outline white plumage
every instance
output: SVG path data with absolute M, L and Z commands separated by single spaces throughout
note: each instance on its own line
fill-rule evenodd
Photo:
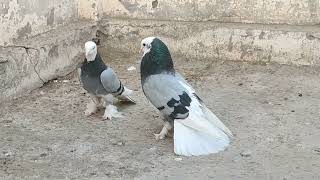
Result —
M 194 91 L 192 87 L 185 81 L 179 81 L 188 91 L 188 93 L 192 100 L 189 108 L 189 115 L 186 119 L 178 120 L 178 119 L 174 121 L 174 149 L 175 153 L 179 155 L 190 156 L 204 155 L 212 153 L 216 153 L 225 149 L 229 145 L 230 141 L 229 137 L 232 137 L 232 133 L 201 101 L 194 95 Z

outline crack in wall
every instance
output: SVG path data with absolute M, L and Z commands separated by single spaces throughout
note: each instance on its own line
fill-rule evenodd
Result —
M 315 40 L 320 40 L 320 37 L 316 36 L 312 34 L 307 33 L 306 37 L 307 35 L 307 39 L 312 40 L 317 39 Z
M 46 82 L 42 77 L 41 79 L 40 72 L 38 72 L 36 68 L 39 62 L 39 60 L 37 60 L 33 68 L 34 68 L 34 70 L 38 77 L 42 82 L 44 84 Z M 31 60 L 30 59 L 30 61 L 31 61 Z
M 82 43 L 94 37 L 98 29 L 97 24 L 87 21 L 81 21 L 76 23 L 60 27 L 51 31 L 30 37 L 26 40 L 22 42 L 11 42 L 7 44 L 0 45 L 0 71 L 5 70 L 4 74 L 1 74 L 1 77 L 6 76 L 2 79 L 6 86 L 0 86 L 0 96 L 0 100 L 5 100 L 22 96 L 26 90 L 32 90 L 42 86 L 52 79 L 74 71 L 73 67 L 76 66 L 77 60 L 79 59 L 78 55 L 82 54 Z M 49 53 L 52 47 L 53 46 L 62 47 L 65 49 L 55 56 L 50 56 Z M 9 63 L 3 66 L 1 63 Z M 79 47 L 80 44 L 81 42 L 81 51 Z M 74 56 L 78 57 L 76 60 Z M 10 78 L 8 75 L 9 72 Z
M 22 48 L 26 50 L 26 51 L 30 49 L 32 49 L 37 51 L 39 50 L 35 48 L 22 45 L 11 45 L 7 46 L 0 46 L 2 48 Z
M 40 72 L 38 72 L 36 67 L 38 66 L 40 55 L 39 57 L 40 52 L 39 54 L 39 49 L 32 47 L 21 45 L 11 45 L 9 46 L 0 46 L 0 47 L 5 48 L 23 48 L 25 51 L 28 57 L 27 59 L 28 59 L 33 66 L 34 72 L 35 72 L 42 83 L 45 83 L 45 80 L 40 76 Z M 37 52 L 37 54 L 38 58 L 33 58 L 37 60 L 36 61 L 34 64 L 31 59 L 32 58 L 32 54 L 30 54 L 30 50 L 33 50 Z
M 41 73 L 37 71 L 36 67 L 38 66 L 40 56 L 39 58 L 39 56 L 40 52 L 39 54 L 39 49 L 27 47 L 22 46 L 25 50 L 29 58 L 30 63 L 34 65 L 33 67 L 34 71 L 37 75 L 38 77 L 42 82 L 44 84 L 45 82 L 43 78 L 41 78 L 40 74 Z M 35 61 L 35 63 L 32 62 L 30 53 L 29 51 L 30 49 L 35 50 L 38 54 L 38 58 L 35 58 L 36 63 Z

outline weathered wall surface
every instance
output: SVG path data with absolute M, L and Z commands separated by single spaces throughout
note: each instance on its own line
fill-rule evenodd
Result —
M 320 4 L 319 0 L 198 0 L 200 1 L 188 0 L 183 1 L 181 0 L 99 0 L 103 2 L 100 11 L 102 17 L 115 17 L 130 18 L 162 20 L 202 21 L 234 22 L 268 24 L 282 24 L 303 25 L 320 24 Z
M 83 43 L 95 35 L 95 28 L 87 25 L 89 24 L 83 24 L 73 24 L 56 30 L 50 31 L 50 33 L 41 34 L 36 37 L 25 41 L 22 46 L 17 44 L 3 47 L 0 47 L 0 94 L 1 92 L 0 100 L 7 99 L 13 97 L 27 94 L 31 90 L 41 86 L 46 82 L 57 77 L 65 75 L 74 70 L 77 64 L 83 57 L 81 57 L 83 49 Z
M 100 2 L 101 4 L 100 0 L 74 0 L 78 2 L 78 12 L 79 18 L 85 19 L 89 19 L 92 20 L 97 21 L 99 17 L 98 16 L 98 7 L 102 6 L 101 5 Z
M 163 21 L 133 20 L 130 21 L 124 20 L 105 19 L 100 25 L 99 29 L 107 48 L 112 49 L 112 51 L 122 51 L 131 54 L 135 54 L 139 51 L 141 39 L 148 36 L 152 36 L 156 35 L 164 40 L 173 54 L 177 54 L 190 58 L 201 60 L 232 60 L 258 62 L 275 62 L 283 64 L 308 65 L 320 65 L 320 53 L 319 49 L 320 45 L 320 29 L 312 27 L 307 28 L 303 27 L 271 26 L 267 28 L 262 25 L 247 25 L 235 24 L 187 22 Z
M 90 13 L 86 14 L 79 14 L 78 10 L 83 6 L 83 1 L 55 0 L 30 0 L 26 1 L 16 0 L 2 0 L 0 3 L 0 32 L 1 36 L 0 41 L 0 101 L 13 97 L 27 94 L 28 91 L 41 86 L 47 81 L 57 77 L 65 75 L 74 69 L 80 59 L 79 57 L 82 53 L 83 49 L 83 43 L 96 35 L 95 22 L 86 21 L 82 22 L 82 18 L 92 19 Z
M 235 1 L 217 0 L 186 1 L 166 0 L 155 0 L 151 1 L 143 0 L 99 0 L 104 2 L 102 6 L 98 8 L 99 16 L 101 20 L 99 26 L 101 33 L 105 35 L 106 39 L 107 48 L 132 53 L 136 53 L 142 39 L 148 36 L 157 36 L 166 40 L 173 54 L 178 54 L 183 55 L 187 58 L 196 58 L 210 60 L 232 60 L 249 61 L 274 62 L 286 64 L 305 65 L 320 65 L 319 53 L 320 37 L 320 27 L 316 24 L 320 24 L 320 9 L 318 0 L 239 0 Z
M 305 65 L 320 65 L 318 46 L 320 48 L 320 4 L 319 0 L 204 0 L 196 1 L 156 0 L 36 0 L 1 0 L 0 5 L 0 101 L 9 97 L 19 96 L 53 78 L 67 74 L 74 69 L 82 54 L 83 43 L 96 35 L 97 29 L 109 54 L 113 52 L 110 50 L 121 51 L 127 54 L 136 54 L 139 49 L 141 39 L 148 36 L 158 36 L 165 40 L 170 48 L 172 53 L 182 55 L 188 58 L 196 58 L 200 60 L 228 60 L 274 62 L 286 64 Z
M 22 41 L 38 34 L 46 32 L 58 26 L 67 24 L 71 22 L 76 22 L 78 18 L 78 5 L 76 1 L 62 0 L 30 0 L 26 1 L 18 0 L 1 0 L 0 5 L 0 20 L 1 24 L 0 35 L 1 33 L 0 45 L 11 44 L 17 42 Z

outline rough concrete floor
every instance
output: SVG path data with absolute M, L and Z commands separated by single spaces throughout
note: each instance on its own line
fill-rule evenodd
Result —
M 179 157 L 174 155 L 172 138 L 157 142 L 152 134 L 161 131 L 162 122 L 156 110 L 144 97 L 141 90 L 138 71 L 126 71 L 131 64 L 139 68 L 136 55 L 134 58 L 120 58 L 108 63 L 119 73 L 122 80 L 131 88 L 136 90 L 137 105 L 123 105 L 119 108 L 125 113 L 126 118 L 109 121 L 101 121 L 102 111 L 90 117 L 85 117 L 83 112 L 89 99 L 80 88 L 75 75 L 71 75 L 55 82 L 50 82 L 42 88 L 35 91 L 25 97 L 0 105 L 0 179 L 78 179 L 82 178 L 113 179 L 268 179 L 320 179 L 320 93 L 319 69 L 273 65 L 226 62 L 193 61 L 180 58 L 175 62 L 176 67 L 184 74 L 207 104 L 235 134 L 235 139 L 227 151 L 205 157 Z M 63 82 L 64 79 L 71 80 Z

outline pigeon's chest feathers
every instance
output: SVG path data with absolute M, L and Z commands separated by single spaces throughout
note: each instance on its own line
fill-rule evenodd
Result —
M 82 70 L 83 74 L 93 77 L 100 77 L 100 75 L 106 68 L 107 70 L 107 66 L 101 61 L 97 59 L 91 62 L 86 62 L 81 68 L 81 72 Z
M 174 69 L 172 59 L 170 54 L 166 46 L 156 46 L 151 48 L 150 52 L 146 53 L 142 59 L 140 68 L 141 70 L 141 78 L 143 82 L 148 76 L 165 72 L 174 72 Z

